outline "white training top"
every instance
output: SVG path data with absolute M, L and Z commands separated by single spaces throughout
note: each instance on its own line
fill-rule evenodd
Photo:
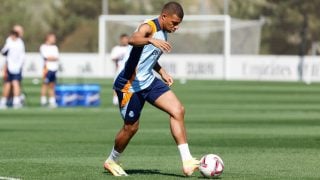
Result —
M 50 61 L 46 59 L 49 57 L 54 57 L 58 59 L 59 57 L 59 51 L 57 46 L 55 45 L 42 44 L 40 47 L 40 53 L 44 60 L 45 64 L 45 68 L 46 68 L 51 71 L 57 71 L 59 66 L 58 65 L 58 60 L 54 61 Z
M 113 47 L 111 52 L 111 56 L 110 54 L 112 60 L 115 60 L 118 66 L 118 70 L 123 68 L 124 64 L 124 60 L 123 59 L 127 51 L 129 46 L 128 45 L 126 46 L 122 46 L 118 45 L 114 47 Z M 117 73 L 118 75 L 118 72 Z
M 2 50 L 1 49 L 1 53 L 6 54 L 6 64 L 8 69 L 10 73 L 15 74 L 17 74 L 21 72 L 24 63 L 25 57 L 25 48 L 23 40 L 20 38 L 18 38 L 14 40 L 10 37 L 9 36 L 6 40 L 6 42 Z

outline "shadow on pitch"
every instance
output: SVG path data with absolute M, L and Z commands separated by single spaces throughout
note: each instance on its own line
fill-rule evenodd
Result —
M 156 169 L 127 169 L 129 170 L 125 170 L 129 176 L 132 175 L 161 175 L 165 176 L 180 177 L 185 177 L 185 176 L 177 174 L 169 173 L 165 173 L 160 171 Z M 105 174 L 109 174 L 112 175 L 108 172 L 104 172 Z

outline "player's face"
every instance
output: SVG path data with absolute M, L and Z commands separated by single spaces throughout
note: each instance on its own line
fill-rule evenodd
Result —
M 18 37 L 15 35 L 10 35 L 10 37 L 12 40 L 16 40 Z
M 14 31 L 16 31 L 18 33 L 19 37 L 23 37 L 24 32 L 22 26 L 18 25 L 16 25 L 13 27 Z
M 120 45 L 125 46 L 127 46 L 129 42 L 129 40 L 128 36 L 125 36 L 121 38 L 120 41 Z
M 48 38 L 48 42 L 51 44 L 55 44 L 56 43 L 56 39 L 55 35 L 49 35 Z
M 164 23 L 164 28 L 167 32 L 171 33 L 175 32 L 179 27 L 180 22 L 181 24 L 182 19 L 180 18 L 175 14 L 173 15 L 163 15 Z

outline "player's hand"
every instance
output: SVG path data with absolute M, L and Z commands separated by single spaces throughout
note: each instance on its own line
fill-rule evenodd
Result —
M 161 75 L 161 76 L 164 81 L 169 87 L 172 86 L 173 82 L 174 82 L 173 79 L 169 74 L 165 73 Z
M 173 46 L 169 45 L 171 44 L 163 40 L 151 38 L 149 41 L 150 43 L 160 49 L 164 52 L 169 53 L 171 51 L 172 47 Z

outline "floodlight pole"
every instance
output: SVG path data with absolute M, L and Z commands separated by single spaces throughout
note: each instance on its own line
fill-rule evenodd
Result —
M 109 6 L 108 0 L 102 0 L 101 5 L 102 3 L 102 14 L 104 14 L 104 15 L 108 14 L 108 4 Z
M 228 15 L 229 13 L 229 0 L 224 0 L 224 15 Z
M 99 19 L 99 42 L 98 40 L 99 46 L 99 59 L 101 59 L 104 65 L 104 71 L 105 73 L 107 69 L 106 54 L 106 46 L 107 48 L 106 41 L 107 43 L 106 36 L 106 32 L 105 34 L 107 27 L 106 29 L 106 25 L 104 23 L 105 20 L 104 16 L 100 16 Z
M 100 17 L 99 19 L 99 39 L 100 37 L 99 44 L 99 58 L 103 60 L 104 64 L 104 71 L 105 73 L 107 69 L 106 50 L 107 45 L 106 44 L 106 29 L 107 29 L 105 25 L 103 25 L 101 26 L 100 24 L 104 24 L 104 18 Z M 102 15 L 108 15 L 109 3 L 109 1 L 107 0 L 101 0 L 102 9 Z

